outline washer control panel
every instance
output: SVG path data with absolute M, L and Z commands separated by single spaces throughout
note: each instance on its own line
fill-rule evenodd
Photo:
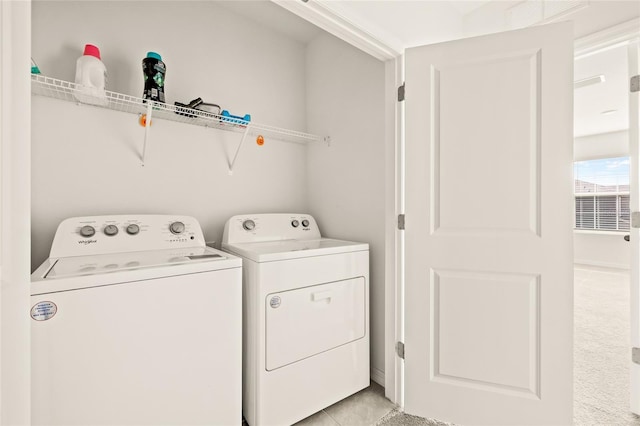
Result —
M 222 242 L 224 244 L 288 240 L 298 240 L 317 239 L 322 238 L 315 219 L 311 215 L 305 214 L 287 214 L 255 214 L 234 216 L 228 220 L 225 225 Z
M 55 235 L 50 254 L 51 258 L 116 253 L 152 250 L 158 250 L 189 247 L 205 247 L 205 240 L 199 222 L 193 217 L 178 215 L 114 215 L 106 216 L 77 217 L 64 220 L 59 226 Z

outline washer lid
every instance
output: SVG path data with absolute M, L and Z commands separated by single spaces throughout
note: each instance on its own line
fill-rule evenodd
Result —
M 52 258 L 44 262 L 32 275 L 32 294 L 40 294 L 55 291 L 62 291 L 125 282 L 166 277 L 171 276 L 241 267 L 241 259 L 224 252 L 208 247 L 195 247 L 179 249 L 161 250 L 68 257 L 56 259 Z
M 316 256 L 344 253 L 359 251 L 368 251 L 370 246 L 366 243 L 362 243 L 324 238 L 309 240 L 287 240 L 249 243 L 223 244 L 223 249 L 227 250 L 242 257 L 258 262 L 265 262 Z

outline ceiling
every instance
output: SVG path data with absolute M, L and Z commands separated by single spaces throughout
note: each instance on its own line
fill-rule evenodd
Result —
M 547 2 L 549 10 L 556 8 L 562 12 L 535 23 L 569 20 L 574 21 L 574 35 L 576 39 L 633 19 L 640 16 L 640 1 L 634 0 L 464 0 L 308 0 L 339 17 L 397 52 L 401 52 L 406 48 L 508 30 L 522 25 L 510 20 L 513 8 L 534 3 Z M 575 119 L 574 134 L 580 136 L 622 130 L 628 128 L 627 70 L 626 47 L 622 46 L 576 60 L 575 65 L 575 80 L 600 75 L 606 76 L 603 83 L 577 89 L 575 93 Z M 273 2 L 302 4 L 302 0 L 219 1 L 222 6 L 306 44 L 324 31 Z M 609 110 L 618 111 L 607 115 L 600 114 Z
M 491 0 L 483 0 L 469 1 L 462 0 L 458 1 L 453 1 L 449 2 L 451 6 L 457 10 L 461 15 L 465 15 L 474 11 L 488 3 Z
M 584 36 L 640 16 L 640 1 L 634 0 L 479 0 L 471 1 L 441 0 L 308 0 L 321 4 L 329 10 L 333 10 L 348 20 L 358 24 L 361 28 L 393 46 L 399 43 L 401 48 L 405 48 L 454 39 L 498 32 L 528 26 L 511 21 L 512 10 L 522 10 L 522 6 L 545 3 L 543 20 L 532 20 L 531 24 L 564 20 L 573 20 L 575 39 Z
M 578 81 L 592 77 L 604 75 L 604 82 L 598 83 L 575 89 L 574 100 L 574 137 L 611 132 L 628 129 L 629 124 L 628 107 L 628 72 L 627 45 L 622 45 L 575 61 L 574 70 L 574 81 Z M 607 115 L 602 113 L 610 111 Z
M 218 0 L 216 4 L 254 21 L 259 25 L 264 26 L 281 33 L 292 39 L 300 42 L 306 44 L 323 32 L 320 28 L 301 18 L 268 0 Z

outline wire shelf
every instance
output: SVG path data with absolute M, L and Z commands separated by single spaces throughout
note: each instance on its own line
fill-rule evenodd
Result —
M 159 119 L 218 129 L 257 136 L 261 135 L 265 138 L 271 138 L 287 142 L 302 143 L 322 141 L 329 143 L 329 138 L 307 133 L 239 120 L 208 112 L 158 102 L 148 101 L 153 103 L 152 119 Z M 141 115 L 147 113 L 148 103 L 144 99 L 110 91 L 106 91 L 98 96 L 84 91 L 73 83 L 37 74 L 31 74 L 32 80 L 32 93 L 38 95 L 76 103 L 86 104 L 112 110 Z

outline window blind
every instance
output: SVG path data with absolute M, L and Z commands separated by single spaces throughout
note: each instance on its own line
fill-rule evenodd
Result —
M 629 157 L 617 157 L 578 162 L 574 163 L 575 213 L 575 229 L 606 230 L 614 231 L 629 229 L 630 220 L 629 199 Z

